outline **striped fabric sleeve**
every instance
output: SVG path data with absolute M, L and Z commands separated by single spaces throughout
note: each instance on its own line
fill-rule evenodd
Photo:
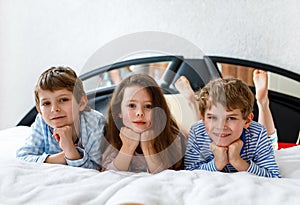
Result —
M 270 140 L 265 129 L 264 127 L 258 137 L 257 146 L 255 152 L 255 157 L 250 162 L 250 166 L 247 171 L 258 176 L 271 177 L 280 178 L 281 177 L 278 166 L 275 160 L 274 151 Z
M 201 151 L 201 149 L 209 149 L 209 146 L 201 146 L 204 145 L 209 145 L 211 141 L 207 141 L 207 138 L 201 137 L 203 136 L 199 133 L 205 133 L 203 129 L 204 129 L 204 127 L 200 128 L 198 127 L 199 123 L 196 123 L 190 130 L 187 147 L 186 150 L 184 162 L 186 171 L 187 170 L 201 170 L 214 171 L 218 171 L 215 166 L 213 156 L 209 157 L 210 158 L 208 161 Z

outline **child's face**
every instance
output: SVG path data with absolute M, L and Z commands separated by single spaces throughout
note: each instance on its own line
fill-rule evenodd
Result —
M 248 127 L 252 119 L 252 114 L 249 115 L 248 119 L 244 120 L 240 109 L 235 109 L 228 112 L 225 107 L 217 102 L 217 106 L 213 105 L 211 108 L 206 110 L 203 120 L 207 132 L 210 137 L 215 143 L 218 146 L 227 147 L 235 141 L 239 139 L 242 133 L 243 129 Z
M 39 111 L 43 118 L 50 127 L 57 128 L 69 125 L 69 126 L 73 126 L 75 121 L 79 119 L 79 112 L 84 110 L 86 103 L 83 97 L 79 105 L 73 96 L 72 92 L 66 89 L 57 90 L 52 92 L 48 90 L 39 90 L 39 98 L 40 102 L 38 108 Z
M 139 86 L 131 86 L 126 88 L 125 87 L 123 99 L 121 103 L 121 111 L 120 116 L 123 120 L 123 124 L 127 127 L 138 133 L 140 133 L 151 127 L 152 109 L 152 100 L 146 89 Z

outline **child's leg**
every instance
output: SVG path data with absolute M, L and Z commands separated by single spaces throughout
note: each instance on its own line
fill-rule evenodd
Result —
M 260 70 L 254 70 L 253 75 L 253 80 L 255 85 L 256 93 L 256 98 L 259 111 L 258 120 L 258 122 L 265 126 L 273 146 L 276 150 L 278 147 L 277 143 L 278 141 L 277 133 L 276 131 L 271 111 L 269 107 L 268 88 L 268 76 L 267 72 Z
M 175 85 L 176 89 L 188 100 L 188 103 L 190 107 L 193 111 L 195 113 L 195 117 L 191 117 L 191 119 L 201 120 L 200 119 L 200 111 L 198 105 L 198 104 L 195 98 L 195 94 L 193 90 L 190 85 L 189 81 L 185 76 L 182 76 L 176 81 Z
M 176 82 L 175 85 L 176 89 L 183 95 L 184 95 L 185 98 L 191 102 L 194 101 L 195 96 L 194 92 L 191 87 L 188 79 L 184 76 L 180 76 Z

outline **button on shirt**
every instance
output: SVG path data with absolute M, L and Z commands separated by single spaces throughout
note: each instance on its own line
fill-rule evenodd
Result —
M 78 137 L 79 141 L 76 147 L 82 158 L 77 160 L 70 160 L 66 158 L 66 163 L 71 166 L 87 168 L 96 169 L 100 169 L 101 155 L 100 147 L 101 141 L 103 137 L 103 130 L 105 122 L 104 116 L 99 112 L 95 110 L 91 109 L 90 111 L 84 111 L 80 113 L 80 132 Z M 31 127 L 31 133 L 29 137 L 25 140 L 25 145 L 17 150 L 16 154 L 17 158 L 22 159 L 29 162 L 34 162 L 43 163 L 49 155 L 57 154 L 63 151 L 54 137 L 52 137 L 52 128 L 45 122 L 39 113 Z
M 247 171 L 251 173 L 259 176 L 272 177 L 281 177 L 279 172 L 279 168 L 275 160 L 274 151 L 271 144 L 270 140 L 267 135 L 266 129 L 260 124 L 254 121 L 252 121 L 247 129 L 244 129 L 241 138 L 243 141 L 243 147 L 240 155 L 243 160 L 247 161 L 250 165 Z M 214 156 L 210 148 L 211 139 L 208 135 L 205 128 L 203 121 L 199 121 L 193 125 L 190 131 L 187 148 L 186 150 L 184 164 L 186 170 L 199 170 L 218 171 L 215 166 L 214 160 Z M 221 172 L 238 172 L 229 162 L 224 168 Z

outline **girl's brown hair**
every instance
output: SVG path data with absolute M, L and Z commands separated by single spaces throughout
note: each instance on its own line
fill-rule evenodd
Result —
M 247 119 L 248 115 L 253 111 L 254 101 L 254 96 L 248 85 L 243 81 L 236 78 L 225 78 L 223 79 L 219 78 L 211 81 L 204 87 L 199 91 L 197 98 L 199 101 L 199 107 L 201 115 L 204 116 L 207 109 L 210 109 L 212 105 L 216 105 L 217 103 L 221 104 L 229 110 L 240 109 L 242 114 L 243 119 Z
M 69 67 L 64 67 L 60 66 L 58 67 L 52 67 L 44 71 L 40 76 L 35 87 L 34 93 L 35 95 L 35 100 L 37 107 L 39 104 L 39 90 L 45 90 L 54 91 L 62 89 L 67 89 L 67 90 L 72 92 L 77 102 L 80 103 L 82 96 L 86 95 L 83 86 L 82 82 L 77 76 L 74 70 Z
M 108 119 L 107 123 L 105 127 L 105 136 L 108 142 L 117 149 L 120 150 L 122 142 L 119 136 L 120 129 L 123 125 L 123 122 L 119 115 L 121 112 L 121 104 L 124 96 L 124 92 L 127 87 L 134 86 L 139 86 L 146 89 L 152 100 L 152 130 L 162 130 L 160 134 L 155 138 L 155 149 L 158 154 L 161 158 L 162 162 L 168 165 L 168 168 L 175 169 L 180 169 L 182 165 L 182 157 L 184 153 L 184 150 L 179 150 L 174 146 L 170 146 L 174 141 L 178 137 L 182 137 L 177 124 L 173 118 L 170 111 L 162 91 L 154 79 L 148 75 L 144 74 L 135 74 L 126 78 L 118 85 L 114 91 L 109 105 L 108 112 Z M 161 108 L 165 112 L 163 113 L 161 112 Z M 158 109 L 158 112 L 154 111 Z

